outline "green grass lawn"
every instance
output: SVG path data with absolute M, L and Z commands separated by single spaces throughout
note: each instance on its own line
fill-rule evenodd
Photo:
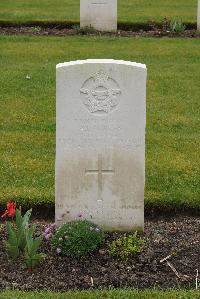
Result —
M 11 22 L 16 22 L 20 23 L 41 21 L 58 22 L 79 22 L 79 6 L 80 0 L 4 0 L 0 0 L 0 21 Z M 183 22 L 196 23 L 197 5 L 197 0 L 180 0 L 176 1 L 172 0 L 118 0 L 118 22 L 145 23 L 152 20 L 160 22 L 165 17 L 170 19 L 175 18 L 181 18 Z
M 0 112 L 0 201 L 4 202 L 11 198 L 24 205 L 31 205 L 41 203 L 54 204 L 54 173 L 55 151 L 55 67 L 57 63 L 71 60 L 91 58 L 108 58 L 128 60 L 145 63 L 148 69 L 147 96 L 146 163 L 146 185 L 145 200 L 146 206 L 159 206 L 164 209 L 170 209 L 187 207 L 200 208 L 200 178 L 199 170 L 200 160 L 199 149 L 200 143 L 199 112 L 200 104 L 199 100 L 200 54 L 200 39 L 165 38 L 161 39 L 145 38 L 128 38 L 70 37 L 66 38 L 46 37 L 30 37 L 0 36 Z
M 200 292 L 196 291 L 183 291 L 185 290 L 179 291 L 172 290 L 167 291 L 147 290 L 141 291 L 135 290 L 131 290 L 122 290 L 100 291 L 80 291 L 82 292 L 74 291 L 64 293 L 46 292 L 28 292 L 10 291 L 0 292 L 0 299 L 119 299 L 117 298 L 124 299 L 200 299 Z

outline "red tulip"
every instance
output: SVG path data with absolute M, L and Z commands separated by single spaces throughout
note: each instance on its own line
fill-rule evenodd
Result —
M 6 210 L 5 211 L 1 217 L 1 218 L 5 218 L 8 217 L 13 218 L 15 216 L 16 210 L 16 204 L 12 202 L 7 202 L 6 206 Z

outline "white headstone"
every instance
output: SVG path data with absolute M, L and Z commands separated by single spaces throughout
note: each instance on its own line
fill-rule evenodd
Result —
M 200 0 L 198 0 L 198 4 L 197 13 L 197 30 L 200 30 Z
M 56 221 L 58 225 L 65 221 L 70 221 L 80 217 L 88 219 L 100 225 L 106 230 L 116 230 L 127 231 L 137 229 L 143 229 L 144 221 L 144 191 L 145 169 L 145 119 L 146 97 L 146 65 L 127 61 L 105 60 L 91 60 L 75 61 L 57 64 L 57 85 L 56 148 Z
M 117 0 L 80 0 L 80 27 L 86 27 L 86 26 L 90 27 L 90 26 L 97 30 L 104 31 L 116 31 L 117 29 Z

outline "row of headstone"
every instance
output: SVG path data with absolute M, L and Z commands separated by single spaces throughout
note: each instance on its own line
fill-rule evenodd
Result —
M 144 191 L 145 169 L 145 118 L 146 96 L 146 65 L 132 62 L 112 60 L 97 60 L 74 61 L 63 63 L 57 65 L 57 78 L 56 155 L 56 221 L 58 225 L 64 221 L 70 221 L 82 217 L 93 221 L 107 230 L 124 230 L 143 229 L 144 221 Z
M 80 0 L 80 27 L 92 27 L 97 30 L 102 31 L 116 31 L 117 29 L 117 0 Z M 197 19 L 197 29 L 200 30 L 200 0 L 198 0 Z

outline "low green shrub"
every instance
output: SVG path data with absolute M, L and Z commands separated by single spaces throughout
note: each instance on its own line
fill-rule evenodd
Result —
M 76 25 L 72 26 L 72 29 L 76 31 L 77 34 L 84 34 L 82 35 L 87 34 L 85 35 L 90 34 L 94 34 L 96 31 L 94 27 L 90 26 L 80 27 L 79 25 Z
M 136 232 L 132 235 L 124 236 L 119 238 L 116 240 L 112 241 L 109 245 L 109 247 L 108 252 L 110 256 L 115 256 L 120 258 L 124 260 L 126 260 L 128 259 L 130 255 L 141 252 L 144 246 L 145 242 L 145 241 L 139 238 L 137 234 L 137 232 Z
M 39 26 L 34 26 L 36 27 L 31 27 L 30 29 L 32 33 L 39 33 L 40 32 L 42 28 Z
M 186 28 L 186 27 L 182 22 L 182 20 L 178 19 L 173 19 L 175 20 L 171 20 L 169 26 L 169 30 L 172 32 L 177 32 L 175 33 L 183 32 Z
M 72 222 L 64 224 L 56 230 L 55 235 L 52 237 L 51 242 L 54 249 L 56 249 L 56 252 L 62 254 L 60 255 L 66 256 L 79 257 L 84 256 L 95 250 L 104 240 L 104 232 L 95 224 L 90 221 L 86 220 L 77 220 Z

